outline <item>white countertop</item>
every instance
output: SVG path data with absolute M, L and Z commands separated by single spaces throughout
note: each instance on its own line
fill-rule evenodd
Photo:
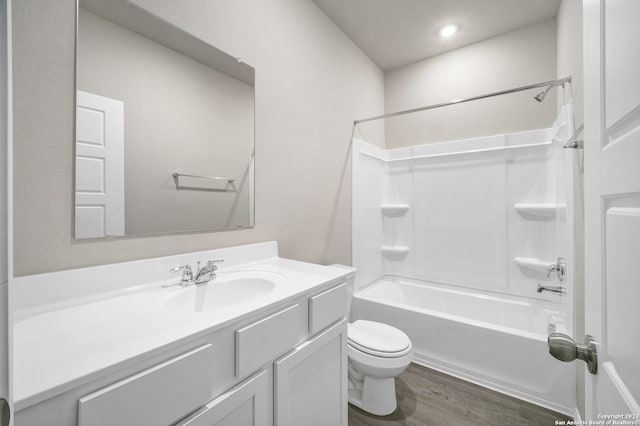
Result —
M 201 312 L 178 311 L 167 308 L 165 302 L 178 292 L 189 291 L 187 287 L 162 285 L 177 282 L 174 278 L 98 294 L 30 308 L 17 311 L 14 316 L 13 346 L 14 356 L 14 400 L 18 410 L 70 389 L 80 380 L 84 381 L 104 369 L 189 336 L 204 332 L 211 332 L 250 314 L 293 298 L 318 286 L 343 280 L 350 270 L 272 257 L 218 269 L 219 277 L 239 271 L 255 271 L 259 273 L 275 273 L 284 277 L 272 291 L 253 300 L 230 307 Z

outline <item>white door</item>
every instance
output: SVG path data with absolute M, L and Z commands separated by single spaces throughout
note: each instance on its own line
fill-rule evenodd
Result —
M 586 420 L 611 421 L 603 424 L 640 424 L 640 362 L 640 198 L 640 24 L 640 0 L 584 0 L 585 70 L 585 232 L 586 292 L 586 332 L 598 341 L 598 373 L 586 378 Z
M 75 238 L 96 238 L 108 236 L 124 236 L 124 105 L 121 101 L 81 91 L 77 91 L 76 133 L 76 183 L 75 206 Z

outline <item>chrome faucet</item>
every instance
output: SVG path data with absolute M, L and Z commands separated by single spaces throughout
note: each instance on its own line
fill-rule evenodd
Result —
M 538 284 L 537 291 L 538 293 L 542 293 L 543 291 L 547 291 L 552 292 L 558 294 L 562 294 L 560 295 L 566 294 L 566 290 L 564 287 L 560 286 L 543 286 L 540 284 Z
M 200 261 L 197 262 L 197 269 L 194 275 L 191 265 L 184 265 L 170 269 L 170 272 L 175 272 L 182 271 L 182 276 L 179 285 L 186 286 L 196 284 L 203 284 L 215 279 L 216 275 L 215 271 L 218 269 L 217 263 L 223 262 L 225 260 L 220 259 L 218 260 L 209 260 L 204 267 L 200 268 Z
M 200 268 L 200 262 L 197 262 L 197 271 L 194 277 L 194 284 L 201 284 L 206 283 L 216 278 L 216 271 L 219 267 L 215 264 L 218 263 L 225 262 L 222 258 L 217 260 L 209 260 L 204 267 Z

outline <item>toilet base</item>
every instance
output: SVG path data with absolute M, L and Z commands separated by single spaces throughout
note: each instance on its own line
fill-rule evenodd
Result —
M 369 413 L 380 416 L 385 416 L 393 413 L 397 407 L 397 403 L 395 389 L 395 378 L 377 378 L 365 376 L 363 382 L 359 382 L 350 380 L 349 386 L 348 397 L 349 403 Z

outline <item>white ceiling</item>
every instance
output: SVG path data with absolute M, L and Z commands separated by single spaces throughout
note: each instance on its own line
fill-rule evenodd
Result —
M 382 69 L 386 71 L 464 46 L 556 16 L 561 0 L 313 0 L 325 13 L 334 22 Z M 456 24 L 459 28 L 459 32 L 447 39 L 440 38 L 438 31 L 447 24 Z

